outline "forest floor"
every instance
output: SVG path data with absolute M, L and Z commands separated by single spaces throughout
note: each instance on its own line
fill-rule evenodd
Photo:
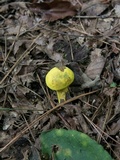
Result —
M 1 0 L 0 3 L 0 160 L 19 160 L 32 159 L 39 160 L 43 158 L 39 151 L 40 147 L 39 137 L 41 132 L 56 128 L 73 129 L 85 133 L 102 145 L 114 159 L 119 160 L 120 158 L 120 83 L 120 0 L 65 0 L 61 1 L 48 0 L 43 2 L 33 1 L 21 1 Z M 57 99 L 56 92 L 51 90 L 46 86 L 45 77 L 49 70 L 59 63 L 68 66 L 74 72 L 75 76 L 74 82 L 70 86 L 67 95 L 67 100 L 59 104 Z

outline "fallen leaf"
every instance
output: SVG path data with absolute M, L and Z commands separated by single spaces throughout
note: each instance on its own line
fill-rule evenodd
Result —
M 18 26 L 13 26 L 9 27 L 6 29 L 7 35 L 12 35 L 10 34 L 15 35 L 19 33 L 21 34 L 25 32 L 26 30 L 26 28 Z
M 18 7 L 22 9 L 27 9 L 26 4 L 25 2 L 12 2 L 7 4 L 6 2 L 6 5 L 1 6 L 0 10 L 0 14 L 2 12 L 7 12 L 10 7 L 14 8 L 18 8 Z
M 13 127 L 14 123 L 18 119 L 19 116 L 18 116 L 18 113 L 14 111 L 10 111 L 9 113 L 6 114 L 7 116 L 4 118 L 4 123 L 3 123 L 3 131 L 7 130 Z M 7 114 L 8 114 L 8 115 Z
M 97 16 L 101 14 L 109 5 L 109 4 L 101 2 L 103 1 L 97 0 L 92 0 L 88 2 L 87 0 L 84 4 L 83 2 L 82 11 L 81 12 L 89 16 Z
M 102 50 L 98 48 L 95 49 L 95 50 L 91 52 L 91 62 L 88 66 L 85 72 L 89 78 L 90 77 L 91 79 L 95 79 L 98 75 L 99 77 L 103 69 L 105 63 L 105 59 L 101 54 L 101 52 Z
M 118 54 L 119 52 L 118 48 L 117 47 L 116 43 L 113 42 L 111 45 L 113 53 Z
M 73 16 L 75 15 L 77 11 L 75 6 L 71 5 L 73 4 L 67 1 L 66 1 L 55 0 L 49 3 L 44 2 L 38 3 L 33 3 L 29 5 L 31 11 L 35 13 L 37 13 L 41 15 L 43 20 L 48 21 L 55 21 L 59 19 L 62 19 L 69 16 Z
M 119 0 L 112 0 L 112 6 L 119 4 L 120 2 Z
M 31 154 L 29 155 L 29 159 L 32 160 L 41 160 L 41 158 L 39 152 L 33 144 L 31 147 Z
M 110 0 L 99 0 L 103 3 L 106 4 L 106 3 L 110 3 Z
M 43 47 L 44 46 L 37 46 L 37 49 L 41 51 L 43 51 L 44 49 L 44 51 L 48 56 L 48 57 L 56 62 L 62 61 L 63 59 L 63 53 L 59 53 L 53 50 L 53 48 L 55 41 L 54 43 L 55 39 L 51 38 L 49 38 L 49 41 L 47 45 Z
M 119 96 L 118 96 L 116 101 L 115 104 L 115 115 L 119 114 L 120 112 L 120 94 L 119 92 Z
M 104 94 L 107 96 L 111 97 L 111 100 L 115 94 L 116 90 L 116 88 L 105 88 L 104 90 Z
M 0 148 L 5 145 L 5 142 L 9 142 L 10 138 L 9 134 L 8 133 L 4 131 L 0 131 Z
M 112 65 L 111 63 L 112 73 L 113 73 L 115 78 L 116 78 L 116 80 L 120 81 L 120 65 L 119 61 L 120 55 L 119 55 L 115 58 L 114 59 Z
M 18 51 L 20 46 L 22 46 L 25 42 L 26 41 L 19 40 L 15 42 L 14 49 L 14 53 L 15 55 Z
M 114 8 L 115 12 L 115 14 L 118 16 L 116 17 L 120 17 L 120 4 L 117 5 L 117 3 Z
M 111 129 L 109 133 L 111 135 L 116 135 L 117 133 L 118 131 L 119 133 L 120 127 L 120 118 L 117 122 L 112 124 Z
M 107 19 L 102 20 L 104 19 L 99 19 L 97 24 L 97 28 L 100 32 L 105 33 L 103 32 L 107 31 L 111 29 L 111 24 L 113 23 L 114 19 L 112 18 L 105 18 Z

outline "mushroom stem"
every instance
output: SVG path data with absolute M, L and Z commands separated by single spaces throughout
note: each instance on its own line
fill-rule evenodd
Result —
M 68 92 L 68 88 L 64 88 L 64 89 L 56 91 L 57 92 L 58 102 L 60 103 L 66 100 L 66 93 Z

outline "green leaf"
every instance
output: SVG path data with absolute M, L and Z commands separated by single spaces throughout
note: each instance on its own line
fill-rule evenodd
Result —
M 111 88 L 113 88 L 117 86 L 118 85 L 114 82 L 113 81 L 110 85 Z
M 104 150 L 102 146 L 98 144 L 95 140 L 91 139 L 90 137 L 83 133 L 73 130 L 57 129 L 53 129 L 53 130 L 45 132 L 44 132 L 40 135 L 40 139 L 42 151 L 43 154 L 49 156 L 49 158 L 53 156 L 54 160 L 113 160 L 106 150 Z

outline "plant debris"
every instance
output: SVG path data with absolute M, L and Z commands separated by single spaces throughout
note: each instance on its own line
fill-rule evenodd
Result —
M 77 10 L 77 9 L 74 5 L 73 7 L 72 3 L 69 1 L 54 0 L 52 1 L 48 3 L 49 2 L 34 3 L 30 4 L 30 9 L 33 13 L 37 13 L 37 14 L 42 16 L 42 20 L 49 21 L 55 21 L 59 19 L 62 19 L 69 16 L 74 16 L 76 14 Z
M 120 155 L 119 151 L 120 145 L 120 53 L 120 39 L 119 0 L 61 0 L 42 0 L 20 1 L 2 0 L 0 3 L 0 158 L 8 160 L 21 159 L 43 159 L 40 148 L 39 140 L 39 136 L 42 131 L 48 131 L 49 129 L 58 128 L 73 129 L 85 133 L 98 142 L 109 152 L 113 159 L 119 160 Z M 45 81 L 45 77 L 49 70 L 54 67 L 60 65 L 64 65 L 71 69 L 74 73 L 75 77 L 74 81 L 69 87 L 65 102 L 58 104 L 56 93 L 47 87 Z M 20 152 L 20 158 L 18 155 Z

